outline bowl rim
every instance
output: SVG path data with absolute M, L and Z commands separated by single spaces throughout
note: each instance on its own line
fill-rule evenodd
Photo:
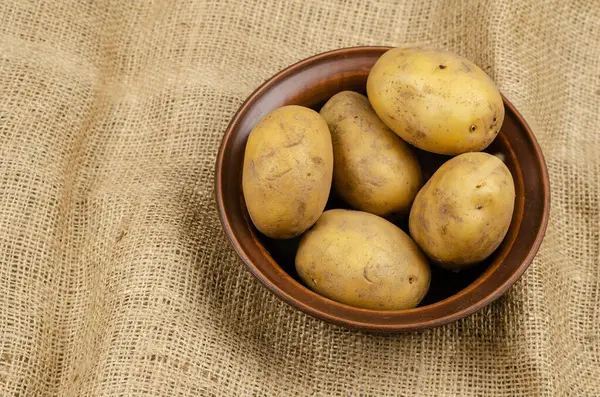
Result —
M 344 327 L 377 332 L 403 332 L 435 327 L 459 320 L 485 307 L 503 295 L 522 275 L 532 262 L 540 247 L 548 225 L 550 206 L 550 184 L 547 166 L 541 148 L 530 127 L 516 107 L 501 93 L 503 102 L 514 114 L 525 131 L 535 154 L 535 159 L 541 172 L 541 183 L 543 190 L 543 210 L 539 228 L 534 241 L 526 255 L 514 272 L 503 282 L 480 299 L 457 311 L 435 318 L 410 323 L 382 324 L 347 319 L 315 308 L 291 296 L 270 280 L 249 258 L 230 226 L 230 220 L 225 210 L 223 198 L 222 174 L 224 167 L 224 151 L 232 137 L 234 128 L 242 117 L 270 86 L 275 84 L 286 77 L 300 70 L 306 65 L 341 55 L 347 57 L 355 53 L 367 51 L 386 51 L 395 47 L 385 46 L 356 46 L 335 49 L 317 54 L 301 60 L 281 70 L 266 80 L 248 96 L 240 106 L 229 123 L 223 136 L 218 151 L 215 164 L 215 198 L 220 221 L 231 246 L 253 276 L 257 279 L 272 293 L 290 305 L 313 317 Z M 340 305 L 356 311 L 381 314 L 383 316 L 401 312 L 418 311 L 419 309 L 430 308 L 454 298 L 458 298 L 477 286 L 480 277 L 462 290 L 442 300 L 429 305 L 412 309 L 388 311 L 382 310 L 364 309 L 329 300 L 334 305 Z M 269 254 L 266 258 L 275 265 L 279 267 Z M 286 273 L 291 281 L 303 286 Z

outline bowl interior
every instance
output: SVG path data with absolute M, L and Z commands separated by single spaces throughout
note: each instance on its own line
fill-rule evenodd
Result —
M 420 302 L 419 307 L 426 306 L 445 299 L 464 289 L 485 272 L 497 259 L 498 253 L 503 252 L 500 246 L 492 256 L 488 257 L 485 261 L 471 268 L 457 272 L 442 269 L 436 266 L 432 266 L 432 274 L 431 285 L 425 298 Z M 297 281 L 302 283 L 295 268 L 295 257 L 299 242 L 301 237 L 285 240 L 272 239 L 262 234 L 250 223 L 258 239 L 263 245 L 276 263 L 287 273 Z M 491 154 L 501 154 L 505 162 L 513 175 L 518 175 L 520 172 L 517 165 L 517 160 L 507 140 L 499 137 L 484 151 Z M 413 149 L 417 155 L 424 174 L 425 183 L 441 165 L 452 157 L 430 153 L 413 147 Z M 333 188 L 326 206 L 326 210 L 336 208 L 353 209 L 342 200 Z M 386 218 L 409 234 L 407 217 L 393 216 Z M 314 103 L 308 97 L 305 102 L 293 104 L 310 107 L 318 112 L 326 101 Z M 359 81 L 359 85 L 352 90 L 365 95 L 366 75 L 363 81 Z M 517 185 L 515 190 L 519 191 L 521 186 Z M 514 216 L 513 223 L 517 221 L 518 217 Z
M 253 274 L 278 296 L 294 306 L 312 315 L 337 324 L 376 331 L 392 331 L 422 328 L 441 324 L 463 317 L 484 306 L 502 294 L 522 273 L 531 261 L 541 241 L 547 219 L 549 196 L 546 170 L 540 150 L 531 131 L 513 106 L 505 99 L 506 115 L 501 131 L 496 139 L 485 151 L 494 154 L 501 153 L 513 176 L 516 192 L 515 210 L 510 228 L 503 242 L 493 255 L 484 262 L 468 270 L 455 273 L 432 266 L 432 282 L 428 294 L 417 308 L 403 311 L 381 311 L 356 308 L 329 300 L 303 286 L 295 271 L 294 260 L 299 238 L 288 240 L 273 240 L 259 233 L 249 220 L 241 188 L 241 173 L 246 140 L 253 126 L 265 115 L 279 106 L 291 104 L 306 106 L 318 110 L 335 93 L 345 90 L 352 90 L 365 94 L 366 80 L 371 67 L 388 47 L 360 47 L 335 51 L 310 58 L 286 69 L 269 80 L 249 97 L 233 119 L 224 137 L 217 161 L 216 176 L 216 196 L 223 226 L 234 248 Z M 415 149 L 427 180 L 448 157 L 437 155 Z M 332 190 L 327 208 L 349 208 Z M 391 218 L 395 224 L 408 231 L 406 218 Z

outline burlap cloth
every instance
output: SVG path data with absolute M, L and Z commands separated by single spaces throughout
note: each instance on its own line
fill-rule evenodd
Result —
M 600 396 L 600 176 L 600 3 L 596 1 L 303 1 L 43 1 L 5 0 L 0 3 L 0 396 L 483 396 Z M 223 132 L 238 106 L 265 79 L 293 62 L 328 49 L 365 44 L 380 45 L 422 44 L 449 49 L 469 57 L 488 72 L 529 121 L 546 155 L 552 186 L 551 222 L 542 248 L 526 274 L 502 299 L 467 319 L 430 331 L 386 337 L 350 331 L 323 323 L 288 307 L 264 289 L 236 258 L 220 227 L 213 196 L 214 160 Z

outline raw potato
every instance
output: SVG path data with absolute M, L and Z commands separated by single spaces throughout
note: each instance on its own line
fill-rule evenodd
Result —
M 334 154 L 333 186 L 343 199 L 354 208 L 383 216 L 398 213 L 407 214 L 416 195 L 423 183 L 421 170 L 416 157 L 411 148 L 390 130 L 378 117 L 370 105 L 366 97 L 356 92 L 344 91 L 335 95 L 325 104 L 320 113 L 328 123 L 332 138 Z
M 418 48 L 397 48 L 386 52 L 376 63 L 368 76 L 367 89 L 369 100 L 382 121 L 407 142 L 426 151 L 450 155 L 483 150 L 492 142 L 498 133 L 503 121 L 505 112 L 502 98 L 496 86 L 486 73 L 471 61 L 450 52 L 429 50 Z
M 299 235 L 313 225 L 324 210 L 331 187 L 333 163 L 333 153 L 330 133 L 326 122 L 316 111 L 300 106 L 285 106 L 275 110 L 261 120 L 250 133 L 245 151 L 242 181 L 244 197 L 252 221 L 259 231 L 272 238 L 291 238 Z
M 429 287 L 431 275 L 429 265 L 425 256 L 409 236 L 393 224 L 375 215 L 360 211 L 335 209 L 324 212 L 313 228 L 302 237 L 296 256 L 296 268 L 301 278 L 311 289 L 324 296 L 345 304 L 370 309 L 395 310 L 413 308 L 423 299 Z
M 511 222 L 514 207 L 515 193 L 513 178 L 510 172 L 503 162 L 495 156 L 485 153 L 465 153 L 446 162 L 438 169 L 417 195 L 410 213 L 409 226 L 411 235 L 425 253 L 444 268 L 456 270 L 464 268 L 483 260 L 493 253 L 503 240 Z

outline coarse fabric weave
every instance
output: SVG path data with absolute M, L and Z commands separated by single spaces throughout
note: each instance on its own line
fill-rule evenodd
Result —
M 600 2 L 596 0 L 464 1 L 407 0 L 265 1 L 214 0 L 184 1 L 0 0 L 0 395 L 25 397 L 156 396 L 600 396 Z M 237 258 L 222 231 L 215 206 L 213 182 L 216 153 L 226 126 L 243 100 L 266 79 L 293 62 L 327 50 L 358 45 L 422 45 L 452 50 L 480 64 L 528 120 L 546 156 L 551 181 L 552 207 L 547 235 L 534 263 L 509 292 L 489 307 L 461 321 L 428 331 L 381 337 L 329 325 L 290 308 L 262 287 Z

